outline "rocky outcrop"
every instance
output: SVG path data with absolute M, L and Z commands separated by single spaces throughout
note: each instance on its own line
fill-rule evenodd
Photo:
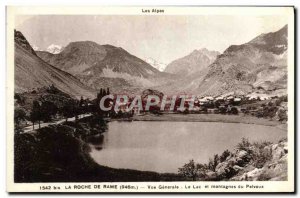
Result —
M 275 181 L 282 181 L 287 180 L 287 159 L 288 153 L 287 146 L 287 142 L 279 142 L 281 143 L 270 145 L 265 147 L 264 150 L 268 150 L 272 155 L 272 156 L 271 160 L 266 163 L 265 164 L 262 168 L 255 168 L 249 171 L 246 171 L 239 175 L 231 179 L 236 180 L 257 181 L 264 181 L 268 180 Z
M 219 162 L 215 168 L 215 171 L 207 171 L 205 180 L 219 180 L 242 181 L 283 181 L 287 180 L 287 168 L 288 148 L 286 140 L 283 140 L 278 143 L 274 144 L 270 143 L 256 143 L 243 147 L 243 145 L 236 149 L 234 153 L 228 157 L 225 161 Z

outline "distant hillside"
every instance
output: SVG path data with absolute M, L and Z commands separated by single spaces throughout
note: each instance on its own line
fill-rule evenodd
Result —
M 197 72 L 194 72 L 186 76 L 180 75 L 177 80 L 161 86 L 155 87 L 155 89 L 165 92 L 183 92 L 201 95 L 213 95 L 213 96 L 231 92 L 242 94 L 257 92 L 273 95 L 285 95 L 287 90 L 287 26 L 284 26 L 283 28 L 275 32 L 260 35 L 245 44 L 229 46 L 222 54 L 217 56 L 216 60 L 208 66 Z M 164 71 L 168 71 L 168 68 Z
M 231 91 L 252 92 L 258 89 L 262 89 L 266 92 L 282 91 L 286 91 L 287 83 L 287 26 L 284 26 L 283 28 L 276 32 L 261 35 L 247 43 L 240 45 L 233 45 L 226 49 L 223 54 L 219 55 L 215 62 L 209 66 L 209 70 L 203 81 L 203 83 L 199 84 L 199 90 L 208 94 L 217 94 Z
M 91 98 L 95 96 L 92 89 L 89 88 L 83 84 L 76 78 L 70 74 L 48 64 L 38 57 L 26 39 L 21 32 L 15 31 L 14 35 L 15 41 L 15 92 L 19 93 L 29 91 L 37 88 L 44 87 L 48 86 L 52 84 L 60 90 L 74 97 L 78 97 L 83 96 Z
M 210 51 L 205 48 L 198 50 L 194 50 L 193 52 L 186 56 L 178 59 L 174 61 L 167 65 L 165 72 L 176 74 L 185 75 L 191 74 L 202 70 L 209 66 L 216 58 L 220 53 L 216 51 Z
M 109 45 L 100 45 L 94 42 L 88 41 L 80 41 L 78 42 L 73 42 L 66 46 L 62 52 L 58 54 L 53 54 L 45 52 L 37 52 L 38 56 L 48 63 L 56 67 L 74 75 L 87 85 L 97 89 L 101 86 L 100 82 L 104 82 L 106 78 L 112 86 L 112 90 L 121 90 L 118 85 L 121 83 L 127 88 L 142 87 L 147 87 L 157 83 L 151 79 L 161 75 L 159 71 L 144 61 L 132 55 L 126 51 L 124 49 Z

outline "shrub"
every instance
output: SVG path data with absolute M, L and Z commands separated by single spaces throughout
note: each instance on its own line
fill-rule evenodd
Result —
M 14 98 L 15 100 L 16 98 L 16 102 L 21 105 L 24 105 L 26 100 L 26 98 L 20 94 L 19 93 L 15 93 Z
M 238 109 L 236 107 L 232 107 L 230 111 L 231 114 L 237 115 L 238 113 Z
M 248 139 L 246 138 L 242 138 L 242 140 L 239 144 L 238 142 L 237 149 L 247 151 L 249 151 L 251 146 L 252 146 Z
M 23 130 L 21 126 L 20 126 L 22 121 L 25 121 L 26 117 L 26 113 L 24 109 L 22 108 L 16 107 L 14 111 L 14 121 L 15 129 L 15 133 L 19 133 L 23 132 Z
M 215 171 L 216 166 L 219 164 L 220 160 L 218 154 L 215 154 L 212 160 L 210 157 L 208 165 L 208 169 L 212 171 Z
M 264 107 L 263 110 L 263 117 L 273 118 L 275 116 L 278 109 L 276 106 L 273 106 L 269 107 Z
M 266 163 L 268 161 L 272 159 L 272 150 L 270 149 L 260 149 L 262 148 L 258 149 L 253 153 L 252 158 L 253 162 L 253 166 L 255 166 L 257 168 L 262 168 Z
M 287 121 L 288 118 L 287 111 L 283 109 L 279 109 L 277 112 L 278 117 L 279 121 Z
M 228 149 L 224 151 L 220 156 L 220 162 L 224 162 L 227 158 L 227 157 L 231 155 L 231 153 Z
M 222 114 L 226 114 L 227 110 L 226 108 L 222 106 L 223 107 L 219 107 L 219 112 Z
M 181 168 L 178 169 L 178 173 L 183 176 L 192 179 L 194 181 L 198 180 L 196 179 L 199 178 L 203 178 L 205 177 L 205 173 L 207 169 L 207 167 L 205 165 L 201 164 L 197 164 L 193 161 L 195 160 L 190 160 L 190 162 L 186 164 Z
M 203 167 L 203 166 L 199 165 L 201 164 L 197 164 L 193 161 L 195 160 L 190 160 L 190 162 L 186 164 L 181 168 L 180 167 L 178 171 L 179 173 L 179 174 L 184 176 L 185 177 L 190 178 L 194 181 L 195 181 L 197 177 L 199 172 L 200 172 Z
M 55 116 L 58 111 L 58 107 L 52 102 L 48 101 L 42 101 L 41 108 L 40 107 L 41 115 L 41 119 L 45 122 L 51 121 L 52 120 L 52 116 Z

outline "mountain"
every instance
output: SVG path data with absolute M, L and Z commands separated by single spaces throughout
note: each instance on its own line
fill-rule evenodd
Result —
M 47 87 L 53 85 L 63 92 L 75 97 L 85 96 L 90 98 L 95 97 L 93 90 L 89 88 L 83 84 L 76 78 L 70 74 L 59 69 L 45 62 L 40 58 L 36 54 L 24 36 L 21 32 L 15 30 L 14 34 L 15 46 L 15 92 L 19 93 L 33 90 L 38 88 Z
M 135 88 L 152 86 L 158 82 L 155 79 L 163 74 L 144 61 L 129 53 L 122 48 L 109 45 L 100 45 L 91 41 L 79 41 L 77 42 L 72 42 L 65 47 L 59 54 L 52 54 L 47 52 L 37 51 L 38 56 L 48 63 L 62 70 L 70 73 L 80 79 L 84 83 L 89 86 L 97 89 L 105 84 L 109 84 L 112 88 L 113 91 L 124 91 L 124 89 L 135 89 Z
M 240 45 L 231 45 L 208 66 L 187 75 L 182 75 L 185 71 L 178 66 L 182 72 L 176 79 L 161 86 L 152 87 L 155 89 L 167 93 L 175 94 L 182 93 L 195 94 L 205 96 L 209 95 L 216 96 L 227 93 L 232 92 L 239 95 L 257 92 L 272 95 L 282 95 L 287 93 L 287 30 L 288 26 L 285 26 L 278 31 L 260 35 L 248 42 Z M 197 50 L 188 56 L 196 56 L 192 54 L 197 54 Z M 185 68 L 192 68 L 187 62 Z M 170 71 L 169 65 L 164 72 Z M 194 63 L 192 60 L 190 64 Z
M 34 51 L 31 47 L 23 46 L 33 56 L 37 55 L 47 63 L 73 75 L 77 78 L 84 84 L 94 89 L 98 89 L 102 87 L 110 87 L 112 92 L 119 93 L 139 93 L 146 89 L 156 90 L 168 94 L 173 94 L 184 93 L 202 95 L 211 95 L 215 96 L 231 92 L 242 94 L 247 94 L 255 92 L 278 95 L 286 94 L 287 84 L 287 25 L 277 31 L 259 35 L 248 42 L 240 45 L 231 45 L 221 54 L 215 51 L 210 51 L 206 49 L 194 50 L 191 54 L 173 61 L 161 72 L 146 62 L 131 54 L 121 48 L 110 45 L 100 45 L 94 42 L 88 41 L 71 42 L 58 55 L 43 51 Z
M 145 61 L 146 62 L 156 69 L 162 72 L 164 71 L 167 65 L 163 63 L 159 62 L 152 58 L 146 58 Z
M 176 74 L 185 75 L 187 75 L 200 71 L 208 66 L 215 61 L 216 58 L 220 53 L 216 51 L 210 51 L 205 48 L 203 48 L 199 50 L 194 50 L 193 52 L 186 56 L 175 60 L 168 64 L 165 70 L 165 72 Z
M 59 54 L 63 49 L 63 47 L 59 45 L 52 44 L 45 50 L 48 52 L 54 54 Z
M 259 90 L 269 94 L 276 93 L 286 93 L 287 83 L 287 25 L 277 31 L 260 35 L 247 43 L 240 45 L 232 45 L 225 50 L 223 54 L 219 55 L 215 61 L 210 65 L 206 75 L 198 86 L 197 90 L 203 94 L 214 95 L 234 91 L 242 93 L 247 93 L 254 92 Z

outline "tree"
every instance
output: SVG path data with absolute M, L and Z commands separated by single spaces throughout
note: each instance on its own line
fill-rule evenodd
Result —
M 102 87 L 97 95 L 97 97 L 95 101 L 96 108 L 96 112 L 97 112 L 99 116 L 105 116 L 110 115 L 108 114 L 112 112 L 107 111 L 103 111 L 100 107 L 100 105 L 99 107 L 100 102 L 104 96 L 106 96 L 110 94 L 109 88 L 103 88 L 102 90 Z M 111 101 L 112 103 L 112 99 L 106 99 L 104 102 L 104 106 L 107 107 L 109 107 L 110 103 Z
M 52 116 L 56 115 L 57 111 L 58 113 L 58 108 L 53 102 L 47 101 L 43 101 L 41 104 L 41 119 L 45 122 L 50 121 L 52 120 Z
M 14 117 L 15 131 L 16 133 L 20 133 L 22 130 L 20 126 L 21 121 L 24 121 L 26 118 L 26 113 L 24 109 L 19 107 L 16 107 L 14 111 Z
M 86 113 L 85 106 L 85 101 L 81 95 L 81 99 L 79 100 L 78 107 L 78 113 L 79 115 L 82 114 Z
M 219 112 L 222 114 L 226 114 L 227 110 L 227 108 L 223 106 L 220 106 L 219 108 Z
M 199 164 L 197 164 L 193 161 L 195 160 L 190 160 L 190 162 L 186 164 L 181 168 L 179 168 L 178 172 L 185 177 L 191 178 L 194 181 L 196 181 L 197 177 L 203 177 L 205 176 L 205 172 L 206 170 L 205 165 Z
M 105 91 L 107 90 L 103 89 L 102 97 L 108 94 L 105 93 L 107 92 Z
M 235 107 L 231 107 L 230 113 L 236 115 L 238 114 L 238 109 Z
M 288 119 L 287 112 L 285 109 L 279 109 L 277 112 L 278 117 L 279 121 L 286 121 Z
M 84 105 L 84 100 L 82 96 L 81 97 L 79 103 L 79 105 L 80 107 Z
M 76 122 L 77 121 L 79 117 L 79 116 L 82 112 L 82 109 L 80 105 L 80 101 L 76 100 L 75 103 L 74 113 L 73 111 L 75 118 Z
M 219 154 L 215 154 L 212 160 L 211 157 L 209 160 L 208 167 L 211 171 L 215 171 L 216 166 L 217 166 L 220 161 L 220 159 L 218 155 Z
M 21 105 L 24 105 L 25 103 L 25 99 L 26 101 L 25 97 L 18 93 L 15 93 L 14 98 L 15 98 L 17 103 Z
M 218 101 L 214 101 L 216 102 L 214 104 L 215 108 L 220 108 L 218 107 L 222 104 Z
M 220 158 L 220 162 L 224 162 L 227 158 L 227 157 L 231 155 L 231 153 L 228 149 L 226 150 L 221 154 Z
M 101 87 L 99 94 L 100 99 L 103 95 L 103 89 Z
M 65 117 L 67 123 L 68 118 L 73 117 L 76 115 L 76 108 L 77 110 L 76 106 L 75 101 L 71 100 L 68 100 L 64 105 L 61 110 L 63 112 L 61 112 L 64 117 Z
M 41 112 L 41 108 L 40 103 L 36 100 L 33 101 L 32 110 L 30 114 L 29 118 L 33 124 L 33 131 L 34 129 L 34 124 L 37 120 L 39 124 L 39 128 L 40 128 Z

